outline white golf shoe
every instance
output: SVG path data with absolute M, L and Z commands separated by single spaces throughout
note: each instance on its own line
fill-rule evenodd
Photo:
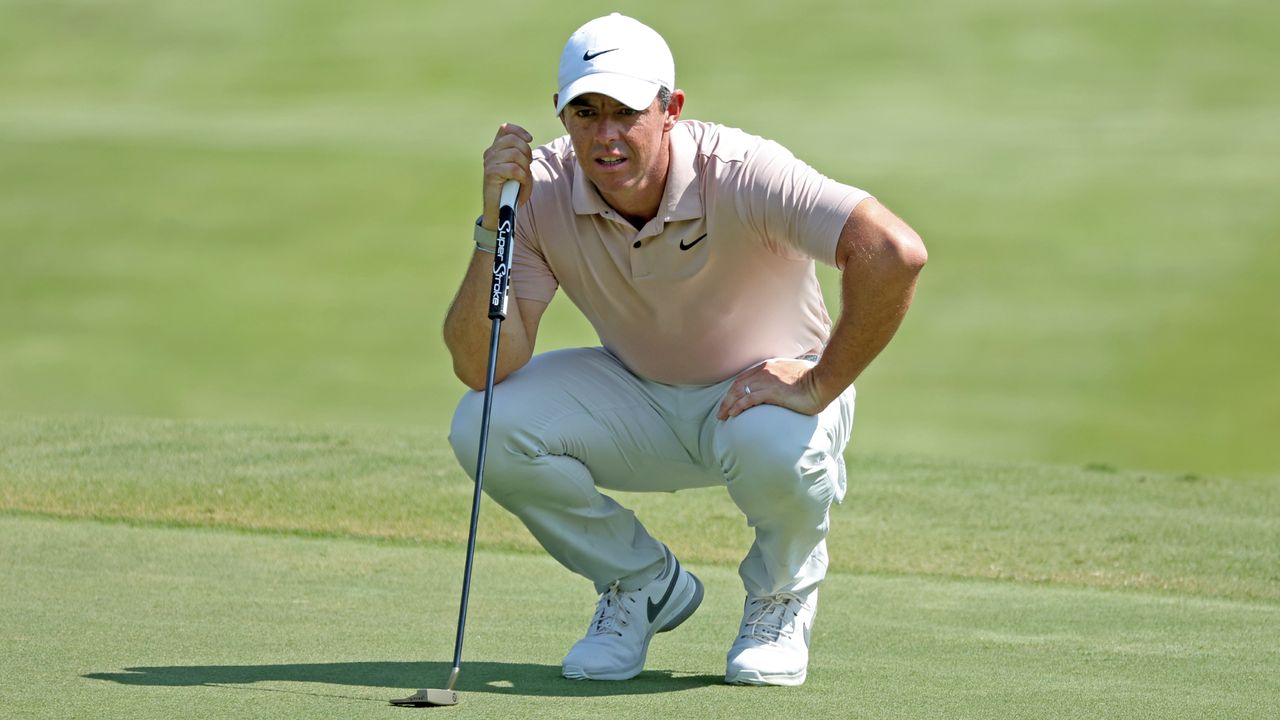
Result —
M 667 550 L 667 561 L 663 573 L 637 591 L 622 591 L 616 582 L 601 596 L 586 635 L 573 646 L 563 660 L 562 675 L 568 679 L 621 680 L 632 678 L 642 671 L 650 641 L 655 633 L 674 629 L 691 615 L 702 601 L 703 587 L 697 577 L 681 568 L 674 556 Z
M 817 591 L 813 590 L 805 598 L 788 592 L 766 597 L 747 597 L 744 614 L 738 637 L 727 655 L 726 683 L 734 684 L 800 686 L 806 679 L 810 635 L 817 604 Z

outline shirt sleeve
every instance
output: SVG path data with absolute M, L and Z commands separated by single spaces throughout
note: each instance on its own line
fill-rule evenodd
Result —
M 774 141 L 762 140 L 737 167 L 732 187 L 737 211 L 747 227 L 771 249 L 785 256 L 803 256 L 834 266 L 838 239 L 849 215 L 857 204 L 871 195 L 861 189 L 832 180 L 798 159 L 784 147 Z
M 516 298 L 550 303 L 558 288 L 558 281 L 547 261 L 537 230 L 536 207 L 535 202 L 529 202 L 517 215 L 513 253 L 511 281 L 511 292 Z

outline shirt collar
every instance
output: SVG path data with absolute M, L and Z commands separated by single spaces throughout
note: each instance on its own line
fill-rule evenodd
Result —
M 695 184 L 696 177 L 695 162 L 697 158 L 697 146 L 689 123 L 679 122 L 670 133 L 670 160 L 666 185 L 658 216 L 664 221 L 690 220 L 703 217 L 702 197 Z M 573 176 L 572 203 L 574 212 L 580 215 L 603 214 L 610 209 L 594 185 L 586 177 L 579 166 Z

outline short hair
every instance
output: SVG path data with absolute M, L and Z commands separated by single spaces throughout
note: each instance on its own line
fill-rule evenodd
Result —
M 673 94 L 671 89 L 664 86 L 660 86 L 656 96 L 659 102 L 660 110 L 664 112 L 667 110 Z M 578 96 L 568 102 L 564 108 L 575 106 L 590 106 L 587 101 Z

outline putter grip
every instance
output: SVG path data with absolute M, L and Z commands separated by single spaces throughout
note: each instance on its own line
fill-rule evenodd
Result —
M 503 185 L 501 193 L 497 239 L 497 245 L 494 258 L 492 290 L 488 315 L 489 319 L 506 320 L 511 263 L 513 251 L 515 218 L 517 199 L 520 187 L 518 181 L 510 180 Z

